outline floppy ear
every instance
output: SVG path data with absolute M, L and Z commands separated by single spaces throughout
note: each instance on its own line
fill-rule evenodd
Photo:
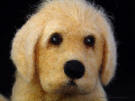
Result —
M 32 78 L 35 70 L 34 66 L 35 67 L 34 56 L 36 46 L 35 48 L 35 46 L 37 42 L 40 35 L 41 35 L 42 31 L 43 24 L 42 24 L 44 21 L 42 15 L 40 13 L 36 13 L 38 14 L 33 15 L 27 22 L 16 34 L 14 39 L 13 40 L 12 48 L 11 53 L 11 58 L 13 61 L 17 69 L 17 70 L 25 80 L 30 81 Z
M 116 65 L 116 60 L 117 56 L 116 51 L 116 43 L 114 39 L 113 32 L 111 28 L 111 26 L 109 22 L 105 21 L 104 25 L 105 23 L 104 29 L 105 27 L 104 32 L 104 36 L 103 34 L 104 40 L 104 47 L 103 60 L 102 65 L 101 76 L 101 80 L 104 85 L 106 85 L 110 82 L 113 77 L 115 73 Z

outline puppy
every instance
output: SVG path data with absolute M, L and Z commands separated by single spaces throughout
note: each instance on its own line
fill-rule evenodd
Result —
M 116 46 L 115 41 L 113 36 L 113 32 L 109 21 L 107 17 L 102 10 L 97 8 L 88 2 L 84 0 L 53 0 L 51 1 L 47 1 L 41 5 L 40 9 L 38 9 L 36 13 L 31 16 L 27 22 L 17 33 L 13 41 L 11 53 L 11 57 L 17 69 L 16 74 L 16 81 L 13 88 L 11 99 L 11 101 L 107 101 L 107 98 L 102 86 L 108 84 L 114 75 L 115 71 L 116 63 Z

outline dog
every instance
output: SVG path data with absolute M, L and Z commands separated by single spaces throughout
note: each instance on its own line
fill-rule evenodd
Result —
M 107 101 L 107 96 L 103 88 L 105 86 L 111 81 L 114 76 L 116 68 L 117 55 L 116 50 L 116 43 L 114 38 L 113 31 L 110 21 L 102 9 L 97 8 L 95 5 L 84 0 L 48 0 L 42 4 L 38 10 L 36 11 L 16 34 L 13 40 L 12 48 L 11 53 L 11 58 L 17 69 L 16 74 L 16 80 L 12 92 L 11 101 Z

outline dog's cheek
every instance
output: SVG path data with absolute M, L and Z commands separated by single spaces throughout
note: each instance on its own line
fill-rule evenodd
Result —
M 87 92 L 91 92 L 95 87 L 97 82 L 98 77 L 96 73 L 96 71 L 93 71 L 89 72 L 91 70 L 89 69 L 88 68 L 89 71 L 86 70 L 86 72 L 83 78 L 78 80 L 77 82 L 79 86 L 79 89 L 87 93 Z
M 92 79 L 85 79 L 83 80 L 82 80 L 78 82 L 79 86 L 78 86 L 81 93 L 88 93 L 92 92 L 96 85 L 96 80 L 94 79 L 90 80 Z
M 61 75 L 56 74 L 53 72 L 49 73 L 51 74 L 46 75 L 46 77 L 41 74 L 40 78 L 42 89 L 43 87 L 44 91 L 52 93 L 57 91 L 56 90 L 60 89 L 63 84 L 65 81 L 64 80 L 65 78 Z
M 94 53 L 90 52 L 89 55 L 86 55 L 87 60 L 82 60 L 82 61 L 85 65 L 85 73 L 83 77 L 84 78 L 82 78 L 78 80 L 77 81 L 80 86 L 80 88 L 87 92 L 88 92 L 92 91 L 95 87 L 98 79 L 98 69 L 100 65 L 100 60 L 97 60 L 96 55 Z
M 60 58 L 60 60 L 59 57 L 60 57 L 59 54 L 58 50 L 54 51 L 56 50 L 52 48 L 51 49 L 39 47 L 38 56 L 39 54 L 38 59 L 38 66 L 39 76 L 42 88 L 47 92 L 53 92 L 58 89 L 64 84 L 67 79 L 66 75 L 64 73 L 63 67 L 63 63 L 65 60 Z
M 62 72 L 62 69 L 57 67 L 52 63 L 53 64 L 47 64 L 47 62 L 45 66 L 45 64 L 40 67 L 39 74 L 41 85 L 43 89 L 47 92 L 56 92 L 54 91 L 60 88 L 60 87 L 63 83 L 64 81 L 65 83 L 66 78 L 64 74 L 64 72 Z

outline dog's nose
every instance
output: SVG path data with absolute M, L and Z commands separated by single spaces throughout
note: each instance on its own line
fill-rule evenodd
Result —
M 77 79 L 81 78 L 84 74 L 85 70 L 84 66 L 80 61 L 76 60 L 69 60 L 71 61 L 67 61 L 64 66 L 64 71 L 67 76 L 72 79 Z

